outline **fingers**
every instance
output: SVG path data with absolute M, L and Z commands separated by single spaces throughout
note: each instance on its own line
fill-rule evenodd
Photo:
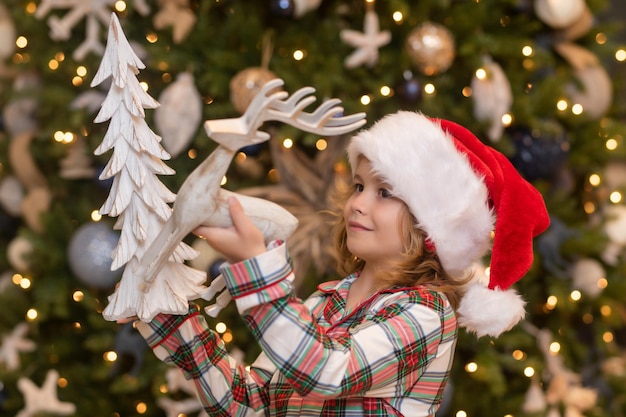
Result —
M 231 263 L 254 257 L 266 251 L 265 242 L 263 234 L 247 216 L 240 202 L 234 197 L 228 197 L 229 213 L 231 217 L 233 226 L 229 227 L 213 227 L 201 226 L 195 229 L 194 233 L 204 238 L 210 246 L 225 256 Z
M 253 223 L 245 213 L 243 208 L 241 204 L 237 198 L 231 196 L 228 198 L 229 210 L 233 224 L 235 228 L 240 233 L 244 231 L 249 230 L 254 227 Z

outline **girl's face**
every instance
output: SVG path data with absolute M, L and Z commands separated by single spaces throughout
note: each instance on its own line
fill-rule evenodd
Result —
M 354 173 L 353 183 L 354 189 L 344 208 L 344 214 L 347 236 L 347 247 L 352 254 L 368 263 L 385 262 L 400 258 L 405 246 L 400 229 L 400 221 L 401 215 L 406 208 L 403 202 L 391 195 L 391 187 L 372 174 L 371 169 L 371 164 L 366 158 L 360 158 Z

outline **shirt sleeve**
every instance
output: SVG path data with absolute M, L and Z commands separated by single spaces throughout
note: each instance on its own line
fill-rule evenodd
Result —
M 233 416 L 250 417 L 265 416 L 269 400 L 267 389 L 273 370 L 251 367 L 249 371 L 229 356 L 220 337 L 209 329 L 204 317 L 200 315 L 197 306 L 191 306 L 188 315 L 171 315 L 159 314 L 149 323 L 137 322 L 137 328 L 159 359 L 168 364 L 174 365 L 181 369 L 186 378 L 193 381 L 198 391 L 198 396 L 205 410 L 210 416 L 228 417 Z
M 293 296 L 291 283 L 293 274 L 286 250 L 284 244 L 259 256 L 236 264 L 223 266 L 222 274 L 242 316 L 265 353 L 275 364 L 299 395 L 329 399 L 339 397 L 358 396 L 387 397 L 400 396 L 413 386 L 424 370 L 437 355 L 443 355 L 438 346 L 447 339 L 446 349 L 453 350 L 456 336 L 456 323 L 452 309 L 433 291 L 411 291 L 371 315 L 362 324 L 346 333 L 320 327 L 305 304 Z M 440 367 L 443 376 L 449 371 L 449 361 Z

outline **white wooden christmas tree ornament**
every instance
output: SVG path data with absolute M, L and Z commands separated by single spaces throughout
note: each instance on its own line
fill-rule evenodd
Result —
M 179 241 L 172 250 L 171 259 L 165 260 L 163 267 L 149 291 L 141 291 L 142 277 L 137 276 L 134 272 L 149 243 L 159 231 L 172 213 L 168 205 L 176 197 L 158 180 L 157 175 L 170 175 L 175 172 L 162 161 L 170 156 L 160 145 L 160 137 L 150 130 L 145 120 L 145 109 L 155 109 L 159 104 L 142 89 L 135 75 L 145 66 L 133 51 L 123 33 L 116 15 L 112 13 L 107 46 L 101 64 L 92 82 L 93 87 L 110 78 L 114 81 L 95 121 L 99 122 L 110 121 L 106 135 L 94 153 L 101 154 L 113 149 L 113 155 L 99 178 L 104 179 L 113 178 L 112 190 L 99 212 L 118 218 L 114 228 L 121 230 L 120 240 L 112 255 L 113 259 L 111 269 L 115 270 L 126 265 L 119 286 L 111 297 L 102 315 L 110 321 L 135 316 L 148 321 L 159 312 L 180 313 L 187 308 L 189 300 L 197 298 L 204 290 L 205 273 L 186 266 L 183 262 L 196 256 L 194 249 Z
M 302 88 L 289 97 L 288 92 L 276 90 L 284 84 L 280 79 L 268 81 L 254 98 L 242 117 L 205 121 L 205 132 L 220 145 L 187 177 L 176 196 L 157 181 L 157 176 L 174 172 L 161 161 L 171 156 L 159 145 L 160 137 L 153 133 L 146 124 L 144 109 L 156 108 L 159 104 L 140 88 L 136 75 L 145 66 L 133 51 L 124 36 L 117 17 L 112 14 L 106 50 L 92 87 L 111 77 L 114 81 L 95 122 L 110 120 L 109 128 L 102 142 L 95 152 L 101 154 L 114 148 L 114 152 L 100 178 L 115 178 L 110 193 L 100 212 L 118 218 L 115 228 L 121 229 L 120 241 L 113 255 L 112 270 L 126 265 L 122 278 L 103 313 L 106 320 L 118 320 L 135 316 L 144 321 L 150 321 L 157 313 L 183 314 L 188 310 L 188 300 L 200 298 L 205 292 L 206 272 L 194 270 L 182 263 L 196 256 L 196 252 L 181 241 L 200 225 L 228 227 L 232 225 L 227 204 L 228 197 L 235 195 L 242 204 L 244 211 L 263 233 L 267 241 L 288 238 L 297 225 L 297 219 L 282 207 L 267 200 L 236 194 L 221 188 L 220 183 L 237 151 L 241 148 L 268 140 L 269 134 L 258 129 L 266 120 L 280 121 L 309 132 L 327 136 L 345 134 L 365 124 L 364 113 L 341 117 L 343 110 L 338 99 L 327 100 L 310 113 L 303 110 L 317 99 L 311 95 L 315 90 L 311 87 Z M 228 294 L 219 294 L 218 306 L 228 301 Z M 212 285 L 222 288 L 221 279 L 214 279 Z

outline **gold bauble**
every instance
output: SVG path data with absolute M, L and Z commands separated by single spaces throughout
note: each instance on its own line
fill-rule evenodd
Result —
M 452 63 L 455 57 L 455 42 L 453 36 L 449 30 L 442 25 L 430 22 L 426 22 L 412 30 L 407 37 L 405 45 L 408 53 L 415 67 L 425 75 L 430 76 L 446 71 Z
M 230 81 L 230 98 L 234 107 L 238 112 L 243 114 L 254 97 L 268 81 L 278 78 L 274 73 L 267 69 L 260 67 L 252 67 L 243 70 L 236 74 Z

